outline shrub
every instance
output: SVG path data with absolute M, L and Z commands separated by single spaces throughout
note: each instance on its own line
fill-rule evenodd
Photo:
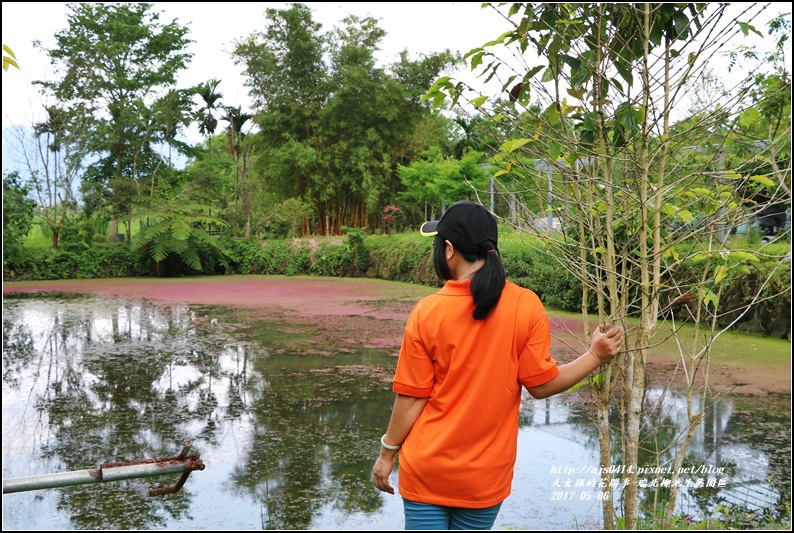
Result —
M 361 229 L 346 228 L 346 238 L 278 239 L 265 242 L 229 238 L 224 243 L 225 253 L 220 253 L 214 248 L 202 251 L 202 274 L 274 274 L 342 277 L 363 276 L 441 287 L 432 266 L 432 239 L 420 237 L 416 232 L 364 236 Z M 125 243 L 94 244 L 86 248 L 82 239 L 67 239 L 68 245 L 58 250 L 25 248 L 24 253 L 12 263 L 4 260 L 4 280 L 20 280 L 146 276 L 152 273 L 151 259 Z M 782 337 L 791 336 L 791 268 L 782 268 L 777 261 L 752 264 L 745 272 L 725 279 L 720 305 L 722 309 L 732 309 L 718 317 L 718 327 L 733 325 L 736 329 Z M 543 252 L 539 243 L 532 244 L 525 241 L 529 237 L 508 233 L 500 234 L 500 250 L 508 279 L 537 293 L 545 305 L 559 310 L 577 312 L 581 310 L 582 284 L 549 254 Z M 703 264 L 679 264 L 676 279 L 701 279 Z M 750 311 L 742 314 L 768 278 L 770 280 Z M 595 311 L 595 295 L 591 293 L 588 311 Z M 184 274 L 186 265 L 170 265 Z
M 353 266 L 354 262 L 348 246 L 335 244 L 328 242 L 324 242 L 320 244 L 310 268 L 310 274 L 318 276 L 329 276 L 333 277 L 350 276 L 354 269 Z

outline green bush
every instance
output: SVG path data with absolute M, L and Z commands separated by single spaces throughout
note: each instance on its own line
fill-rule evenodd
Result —
M 305 246 L 300 246 L 293 249 L 293 252 L 290 256 L 285 273 L 288 276 L 302 275 L 309 274 L 310 272 L 312 261 L 311 253 L 309 248 Z
M 441 287 L 432 266 L 432 238 L 424 238 L 413 232 L 364 236 L 360 229 L 346 228 L 347 234 L 344 241 L 337 237 L 314 237 L 310 239 L 277 239 L 269 241 L 230 239 L 224 242 L 225 253 L 221 254 L 214 248 L 201 251 L 202 272 L 189 272 L 184 264 L 162 265 L 160 274 L 235 274 L 308 275 L 338 277 L 362 276 Z M 94 243 L 89 247 L 77 232 L 68 236 L 62 249 L 28 249 L 11 264 L 4 260 L 4 280 L 120 277 L 136 277 L 155 274 L 151 261 L 144 253 L 132 249 L 128 243 Z M 724 280 L 720 305 L 722 309 L 735 309 L 718 317 L 718 326 L 783 337 L 789 336 L 791 329 L 791 268 L 782 268 L 777 261 L 749 263 L 749 268 Z M 532 243 L 528 237 L 500 230 L 500 251 L 508 279 L 537 293 L 545 305 L 559 310 L 577 312 L 581 310 L 582 284 L 537 243 Z M 676 266 L 675 277 L 693 286 L 703 275 L 704 263 L 687 262 Z M 595 295 L 591 293 L 588 311 L 596 311 Z M 755 298 L 755 304 L 748 313 L 742 312 Z M 755 297 L 768 278 L 770 280 L 759 297 Z
M 108 243 L 94 245 L 101 253 L 99 264 L 99 275 L 96 277 L 107 277 L 111 278 L 122 277 L 139 277 L 148 275 L 149 271 L 149 266 L 147 258 L 139 251 L 134 249 L 127 244 Z
M 269 275 L 280 274 L 284 274 L 287 268 L 292 251 L 289 241 L 281 240 L 275 240 L 266 243 L 261 249 L 256 252 L 257 261 L 256 262 L 256 273 Z
M 310 267 L 310 274 L 317 276 L 326 276 L 337 277 L 350 276 L 354 270 L 354 261 L 348 245 L 342 245 L 331 242 L 324 242 L 320 244 Z
M 386 235 L 375 235 L 367 237 L 366 244 L 369 254 L 369 267 L 367 271 L 367 276 L 411 283 L 416 283 L 437 286 L 441 285 L 435 274 L 432 265 L 432 239 L 420 237 L 414 232 Z
M 229 238 L 224 244 L 227 251 L 226 255 L 222 258 L 222 265 L 225 269 L 225 274 L 253 274 L 257 273 L 258 252 L 261 247 L 261 243 L 257 241 L 242 239 L 233 239 Z

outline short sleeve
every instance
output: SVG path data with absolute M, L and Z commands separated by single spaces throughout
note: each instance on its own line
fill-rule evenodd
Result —
M 519 367 L 518 372 L 519 382 L 528 388 L 542 385 L 555 378 L 559 373 L 555 359 L 550 355 L 550 327 L 548 317 L 541 301 L 535 294 L 531 293 L 532 297 L 529 306 L 522 306 L 521 312 L 529 312 L 528 324 L 527 341 L 519 354 Z
M 409 316 L 403 338 L 392 388 L 395 393 L 422 398 L 429 397 L 433 389 L 435 377 L 433 362 L 418 332 L 420 311 L 417 305 Z

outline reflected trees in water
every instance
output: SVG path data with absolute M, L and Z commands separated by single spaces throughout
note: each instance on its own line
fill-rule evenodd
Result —
M 14 529 L 36 526 L 46 529 L 180 529 L 197 527 L 285 529 L 367 528 L 373 524 L 401 528 L 401 508 L 390 507 L 370 481 L 371 467 L 393 398 L 389 384 L 396 360 L 379 349 L 328 346 L 311 326 L 267 322 L 266 317 L 234 309 L 154 304 L 150 302 L 62 296 L 4 298 L 3 330 L 3 391 L 4 477 L 9 478 L 92 468 L 104 463 L 176 455 L 186 439 L 192 439 L 208 468 L 192 475 L 181 491 L 168 497 L 148 498 L 148 488 L 175 483 L 167 477 L 55 489 L 47 496 L 13 495 L 4 504 L 4 526 Z M 778 508 L 790 499 L 790 418 L 785 402 L 768 402 L 763 410 L 722 399 L 709 407 L 686 464 L 725 466 L 730 482 L 770 490 Z M 597 449 L 598 435 L 584 394 L 539 401 L 524 398 L 520 413 L 520 430 L 567 436 L 589 451 Z M 671 461 L 667 447 L 682 431 L 680 399 L 669 393 L 661 405 L 649 390 L 639 463 L 650 466 Z M 533 503 L 549 499 L 549 480 L 514 485 L 514 499 Z M 690 504 L 705 512 L 726 499 L 726 490 L 693 489 Z M 642 513 L 651 516 L 665 488 L 647 488 L 642 491 Z M 612 464 L 622 463 L 619 451 Z M 316 352 L 306 347 L 321 344 Z

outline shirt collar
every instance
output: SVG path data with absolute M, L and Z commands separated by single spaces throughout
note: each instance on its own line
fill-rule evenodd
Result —
M 470 288 L 472 280 L 470 279 L 461 281 L 453 280 L 448 280 L 438 293 L 442 295 L 459 296 L 471 296 L 471 290 Z

